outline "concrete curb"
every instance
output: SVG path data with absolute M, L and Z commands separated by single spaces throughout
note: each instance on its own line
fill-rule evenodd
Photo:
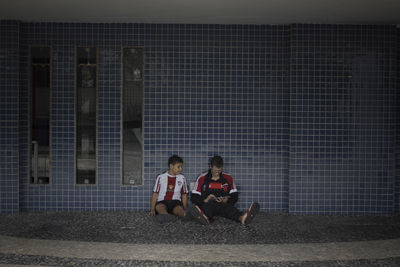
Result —
M 180 244 L 176 245 L 154 244 L 137 244 L 94 242 L 49 240 L 20 238 L 16 237 L 0 236 L 0 253 L 10 254 L 44 256 L 65 257 L 89 259 L 134 260 L 202 262 L 273 262 L 306 261 L 346 260 L 369 259 L 382 259 L 396 257 L 400 257 L 400 238 L 396 239 L 368 241 L 324 243 L 267 244 L 259 245 L 189 245 Z

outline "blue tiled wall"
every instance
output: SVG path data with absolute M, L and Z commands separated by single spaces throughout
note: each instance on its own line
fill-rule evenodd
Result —
M 18 173 L 19 169 L 18 156 L 18 104 L 19 100 L 18 96 L 19 74 L 18 76 L 19 68 L 19 23 L 14 21 L 0 21 L 0 57 L 1 61 L 0 68 L 0 156 L 0 213 L 15 213 L 19 211 L 19 204 Z
M 241 192 L 240 207 L 248 206 L 253 199 L 259 201 L 265 210 L 283 211 L 287 209 L 287 175 L 289 95 L 288 68 L 288 26 L 234 26 L 200 25 L 112 24 L 71 24 L 23 23 L 21 29 L 21 60 L 26 66 L 28 45 L 51 45 L 53 60 L 52 71 L 52 185 L 31 186 L 27 185 L 27 127 L 21 131 L 21 152 L 25 157 L 21 175 L 21 208 L 29 210 L 62 209 L 148 209 L 152 186 L 157 175 L 166 170 L 168 157 L 174 153 L 181 155 L 185 162 L 184 174 L 190 182 L 194 182 L 197 176 L 208 167 L 208 157 L 218 153 L 225 158 L 227 171 L 233 174 Z M 99 48 L 98 165 L 99 180 L 97 186 L 74 186 L 74 48 L 81 45 L 95 45 Z M 121 186 L 120 169 L 120 63 L 122 46 L 141 46 L 145 48 L 145 72 L 144 187 Z M 27 125 L 26 97 L 21 102 L 22 125 Z M 27 94 L 27 80 L 23 79 L 20 89 Z M 27 77 L 26 71 L 21 67 L 22 77 Z
M 207 168 L 209 157 L 218 153 L 226 159 L 225 169 L 233 175 L 241 193 L 238 205 L 242 210 L 254 200 L 259 201 L 264 211 L 289 211 L 295 213 L 327 213 L 331 214 L 368 213 L 393 213 L 395 182 L 394 163 L 396 60 L 396 27 L 388 26 L 278 25 L 272 26 L 220 25 L 119 24 L 35 23 L 20 23 L 20 59 L 14 58 L 20 65 L 20 105 L 19 174 L 20 210 L 89 210 L 148 209 L 152 187 L 157 174 L 166 170 L 168 157 L 175 152 L 185 158 L 184 175 L 193 183 L 198 175 Z M 121 50 L 122 46 L 140 46 L 145 48 L 144 157 L 144 187 L 121 186 L 120 167 L 120 124 Z M 74 134 L 75 46 L 97 46 L 99 53 L 98 107 L 98 185 L 76 186 L 74 179 Z M 28 93 L 27 54 L 29 45 L 48 45 L 52 47 L 51 185 L 28 185 Z M 6 179 L 18 185 L 18 179 L 7 174 Z M 18 172 L 18 166 L 7 170 Z M 18 97 L 11 100 L 18 105 Z
M 395 104 L 396 88 L 396 28 L 391 26 L 301 25 L 292 25 L 291 40 L 291 77 L 290 128 L 289 211 L 293 213 L 328 213 L 337 214 L 360 213 L 393 213 L 394 178 L 395 175 L 393 165 L 396 108 Z
M 233 175 L 241 191 L 239 206 L 243 208 L 255 200 L 259 201 L 265 210 L 276 211 L 287 210 L 287 175 L 289 95 L 288 68 L 288 26 L 236 26 L 202 25 L 176 26 L 161 25 L 151 29 L 150 43 L 146 45 L 147 78 L 145 100 L 145 163 L 146 179 L 153 180 L 156 174 L 164 168 L 167 156 L 176 152 L 186 159 L 185 174 L 193 182 L 198 175 L 207 168 L 210 155 L 219 154 L 226 160 L 226 170 Z M 151 41 L 155 37 L 155 44 Z

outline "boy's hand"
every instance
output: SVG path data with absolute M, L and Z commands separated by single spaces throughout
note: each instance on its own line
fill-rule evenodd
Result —
M 204 198 L 204 202 L 206 203 L 210 201 L 211 200 L 216 200 L 216 199 L 215 195 L 211 194 L 210 195 L 209 194 L 205 200 Z
M 227 203 L 229 197 L 220 197 L 216 198 L 216 201 L 220 203 Z
M 150 214 L 151 216 L 155 216 L 155 210 L 152 209 L 150 212 Z

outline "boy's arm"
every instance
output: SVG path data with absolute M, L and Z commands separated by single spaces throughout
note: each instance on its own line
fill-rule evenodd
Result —
M 227 203 L 233 206 L 234 205 L 235 205 L 238 200 L 238 198 L 239 194 L 231 176 L 228 176 L 228 183 L 230 184 L 230 188 L 229 199 L 228 197 Z
M 158 194 L 158 193 L 153 192 L 152 196 L 151 205 L 151 209 L 150 213 L 151 215 L 155 216 L 155 207 L 157 202 Z
M 186 210 L 187 208 L 187 202 L 188 198 L 187 194 L 182 194 L 182 199 L 183 209 Z
M 201 206 L 203 205 L 205 196 L 202 193 L 202 189 L 205 178 L 204 174 L 203 176 L 199 176 L 196 181 L 194 189 L 192 191 L 190 199 L 193 204 L 196 205 Z

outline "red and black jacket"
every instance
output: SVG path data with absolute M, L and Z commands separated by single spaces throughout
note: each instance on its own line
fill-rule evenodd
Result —
M 201 175 L 197 178 L 194 188 L 191 195 L 191 202 L 196 205 L 200 206 L 204 204 L 203 200 L 209 196 L 207 195 L 213 194 L 217 197 L 221 197 L 229 196 L 227 204 L 234 205 L 238 200 L 238 192 L 233 180 L 232 176 L 226 173 L 220 173 L 219 179 L 215 181 L 211 179 L 212 175 L 210 169 L 208 172 Z

